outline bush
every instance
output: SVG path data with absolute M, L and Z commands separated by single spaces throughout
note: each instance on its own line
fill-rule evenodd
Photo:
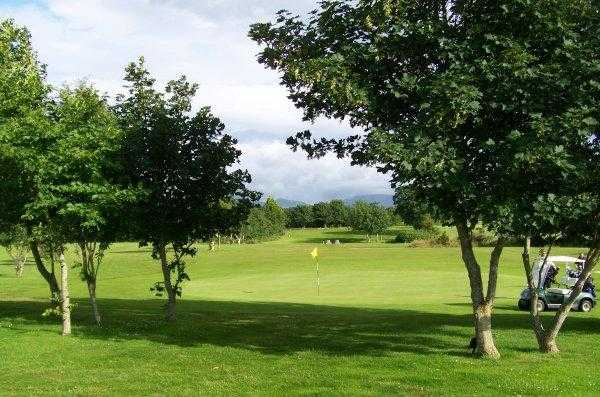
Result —
M 443 231 L 433 237 L 428 239 L 420 239 L 412 241 L 409 245 L 410 247 L 415 248 L 443 247 L 451 247 L 459 245 L 456 239 L 451 239 L 446 231 Z
M 433 230 L 416 229 L 412 227 L 407 227 L 400 230 L 395 239 L 394 242 L 399 243 L 411 243 L 416 240 L 427 240 L 431 239 L 435 237 L 439 234 L 439 230 L 434 228 Z
M 252 208 L 247 219 L 241 227 L 241 234 L 245 242 L 252 243 L 276 239 L 284 234 L 287 221 L 286 213 L 272 198 L 268 198 L 263 207 Z
M 422 216 L 419 227 L 423 230 L 431 232 L 435 232 L 436 228 L 434 220 L 429 214 L 426 214 Z
M 479 226 L 473 230 L 473 245 L 481 247 L 487 247 L 492 246 L 497 242 L 497 238 L 494 234 L 483 227 Z

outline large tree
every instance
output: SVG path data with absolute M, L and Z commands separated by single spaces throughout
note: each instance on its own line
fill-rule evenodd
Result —
M 596 33 L 593 24 L 598 14 L 598 5 L 591 1 L 554 0 L 550 2 L 522 0 L 511 1 L 409 0 L 323 0 L 317 10 L 304 19 L 282 10 L 275 22 L 254 24 L 249 36 L 264 46 L 258 61 L 282 74 L 281 82 L 290 92 L 290 98 L 309 121 L 321 116 L 348 120 L 350 125 L 364 129 L 365 133 L 338 140 L 325 138 L 314 140 L 307 130 L 288 140 L 294 149 L 301 147 L 311 156 L 319 156 L 329 151 L 351 156 L 354 164 L 377 166 L 380 171 L 391 173 L 393 185 L 405 189 L 435 217 L 455 226 L 458 232 L 463 260 L 469 277 L 477 350 L 482 356 L 499 357 L 492 335 L 492 318 L 499 262 L 504 243 L 500 237 L 490 255 L 487 288 L 484 292 L 481 266 L 473 252 L 473 230 L 480 222 L 502 219 L 515 192 L 527 179 L 519 160 L 530 157 L 531 150 L 538 149 L 540 162 L 560 151 L 561 142 L 570 140 L 573 130 L 563 131 L 560 124 L 552 122 L 555 113 L 564 114 L 572 107 L 571 117 L 582 120 L 588 116 L 586 89 L 575 89 L 598 85 L 593 78 L 593 52 L 570 52 L 574 42 L 589 42 Z
M 193 245 L 198 239 L 208 239 L 217 233 L 229 230 L 257 197 L 255 193 L 248 190 L 245 185 L 250 182 L 250 176 L 246 171 L 232 169 L 237 163 L 241 153 L 235 146 L 236 140 L 224 132 L 224 125 L 206 106 L 192 113 L 192 100 L 197 90 L 197 85 L 188 82 L 185 77 L 168 82 L 163 93 L 157 89 L 142 59 L 127 66 L 125 78 L 128 92 L 118 98 L 117 110 L 125 137 L 123 156 L 129 175 L 129 182 L 142 187 L 148 192 L 147 197 L 130 210 L 130 219 L 134 234 L 142 244 L 152 244 L 154 259 L 159 259 L 164 279 L 154 285 L 153 290 L 159 294 L 167 293 L 166 317 L 169 322 L 176 319 L 176 298 L 181 295 L 182 283 L 189 278 L 185 267 L 184 256 L 194 255 L 196 251 Z M 168 247 L 172 253 L 169 259 Z
M 45 159 L 48 153 L 48 148 L 55 138 L 51 120 L 48 116 L 48 95 L 50 88 L 45 81 L 45 67 L 39 62 L 31 44 L 30 35 L 27 29 L 16 25 L 10 20 L 1 20 L 0 25 L 0 170 L 0 230 L 10 230 L 23 224 L 27 231 L 29 243 L 37 269 L 48 284 L 52 298 L 57 299 L 60 290 L 55 273 L 53 260 L 47 267 L 41 249 L 43 242 L 39 240 L 41 234 L 32 232 L 38 225 L 32 222 L 23 222 L 26 206 L 36 199 L 40 185 L 39 170 L 44 168 L 47 164 Z

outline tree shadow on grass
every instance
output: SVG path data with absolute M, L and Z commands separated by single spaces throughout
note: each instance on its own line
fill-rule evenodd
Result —
M 316 351 L 331 355 L 367 355 L 378 356 L 394 353 L 438 354 L 460 356 L 469 356 L 467 347 L 472 331 L 472 316 L 468 314 L 429 313 L 411 310 L 391 310 L 283 303 L 200 301 L 182 301 L 178 303 L 178 324 L 166 325 L 162 317 L 162 301 L 153 299 L 143 300 L 100 299 L 99 304 L 104 316 L 104 327 L 94 327 L 87 300 L 74 300 L 77 305 L 73 313 L 74 336 L 79 338 L 108 339 L 112 341 L 147 340 L 157 343 L 187 347 L 205 344 L 245 349 L 266 354 L 286 354 L 303 351 Z M 32 325 L 46 325 L 47 332 L 58 332 L 58 319 L 40 317 L 47 304 L 40 302 L 0 302 L 0 322 L 9 320 L 15 323 L 15 333 Z M 495 329 L 529 329 L 526 313 L 497 313 L 494 320 Z M 600 332 L 600 318 L 569 318 L 569 330 Z

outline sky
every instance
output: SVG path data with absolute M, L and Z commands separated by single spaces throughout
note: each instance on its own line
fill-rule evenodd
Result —
M 249 170 L 253 177 L 252 187 L 268 195 L 307 202 L 349 197 L 354 195 L 391 193 L 387 177 L 369 168 L 349 166 L 349 161 L 329 156 L 319 160 L 308 160 L 303 153 L 293 153 L 285 144 L 285 139 L 296 132 L 309 129 L 317 136 L 342 136 L 357 133 L 341 122 L 323 119 L 313 124 L 302 122 L 302 114 L 287 98 L 287 91 L 278 84 L 278 73 L 266 69 L 255 60 L 260 48 L 246 36 L 250 23 L 273 20 L 276 10 L 284 9 L 303 14 L 316 7 L 316 0 L 33 0 L 0 0 L 0 15 L 13 18 L 18 24 L 27 26 L 31 32 L 33 44 L 42 62 L 46 64 L 50 83 L 58 87 L 84 80 L 93 83 L 99 90 L 112 96 L 122 91 L 123 70 L 126 64 L 143 55 L 151 72 L 160 85 L 183 74 L 201 86 L 194 107 L 209 105 L 215 114 L 223 120 L 229 133 L 237 138 L 242 152 L 241 167 Z

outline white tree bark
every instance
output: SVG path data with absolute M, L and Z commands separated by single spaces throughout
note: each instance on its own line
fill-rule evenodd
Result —
M 62 323 L 63 327 L 62 334 L 66 336 L 71 334 L 71 324 L 70 305 L 70 301 L 68 283 L 68 267 L 65 259 L 64 254 L 61 253 L 59 257 L 60 266 L 61 272 L 61 301 Z

